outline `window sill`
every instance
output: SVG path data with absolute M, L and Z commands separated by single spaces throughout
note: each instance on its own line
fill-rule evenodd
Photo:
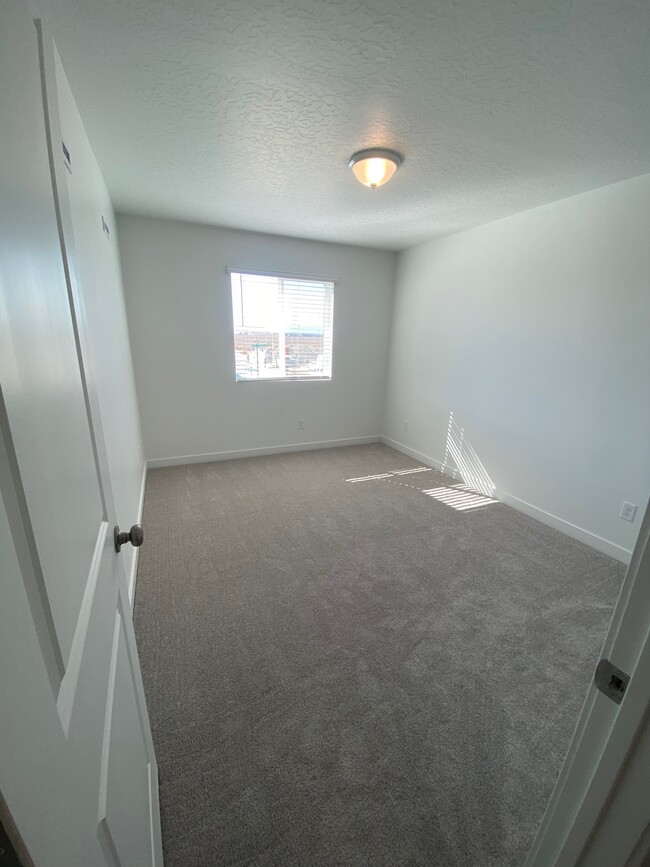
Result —
M 236 378 L 235 382 L 238 384 L 243 383 L 275 383 L 306 382 L 330 382 L 333 378 L 330 376 L 287 376 L 283 377 L 270 377 L 248 378 Z

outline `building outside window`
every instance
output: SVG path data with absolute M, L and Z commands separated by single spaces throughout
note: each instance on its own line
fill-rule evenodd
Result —
M 235 375 L 237 381 L 266 380 L 330 380 L 332 375 L 333 321 L 334 282 L 326 280 L 260 273 L 246 273 L 229 269 L 231 282 L 234 335 Z

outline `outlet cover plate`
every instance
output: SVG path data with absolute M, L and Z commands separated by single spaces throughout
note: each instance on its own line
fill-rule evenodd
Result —
M 620 513 L 619 517 L 624 520 L 631 522 L 633 522 L 636 516 L 637 510 L 637 506 L 628 502 L 623 502 Z

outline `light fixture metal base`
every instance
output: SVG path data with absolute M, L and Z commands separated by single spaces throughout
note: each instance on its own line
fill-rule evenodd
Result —
M 348 161 L 348 167 L 351 168 L 358 162 L 364 160 L 377 158 L 391 160 L 398 168 L 404 163 L 404 157 L 396 151 L 386 148 L 376 147 L 372 148 L 363 149 L 352 154 Z

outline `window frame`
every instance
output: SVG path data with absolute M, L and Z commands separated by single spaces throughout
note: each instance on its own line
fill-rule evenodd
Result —
M 338 280 L 334 278 L 318 275 L 269 269 L 250 268 L 231 266 L 226 266 L 228 284 L 228 299 L 231 321 L 231 357 L 233 364 L 235 384 L 248 383 L 291 383 L 300 382 L 325 383 L 332 382 L 334 378 L 334 295 Z M 331 367 L 330 376 L 316 375 L 309 375 L 245 378 L 238 378 L 235 352 L 236 328 L 234 318 L 234 309 L 232 295 L 232 274 L 238 274 L 288 280 L 331 284 Z

